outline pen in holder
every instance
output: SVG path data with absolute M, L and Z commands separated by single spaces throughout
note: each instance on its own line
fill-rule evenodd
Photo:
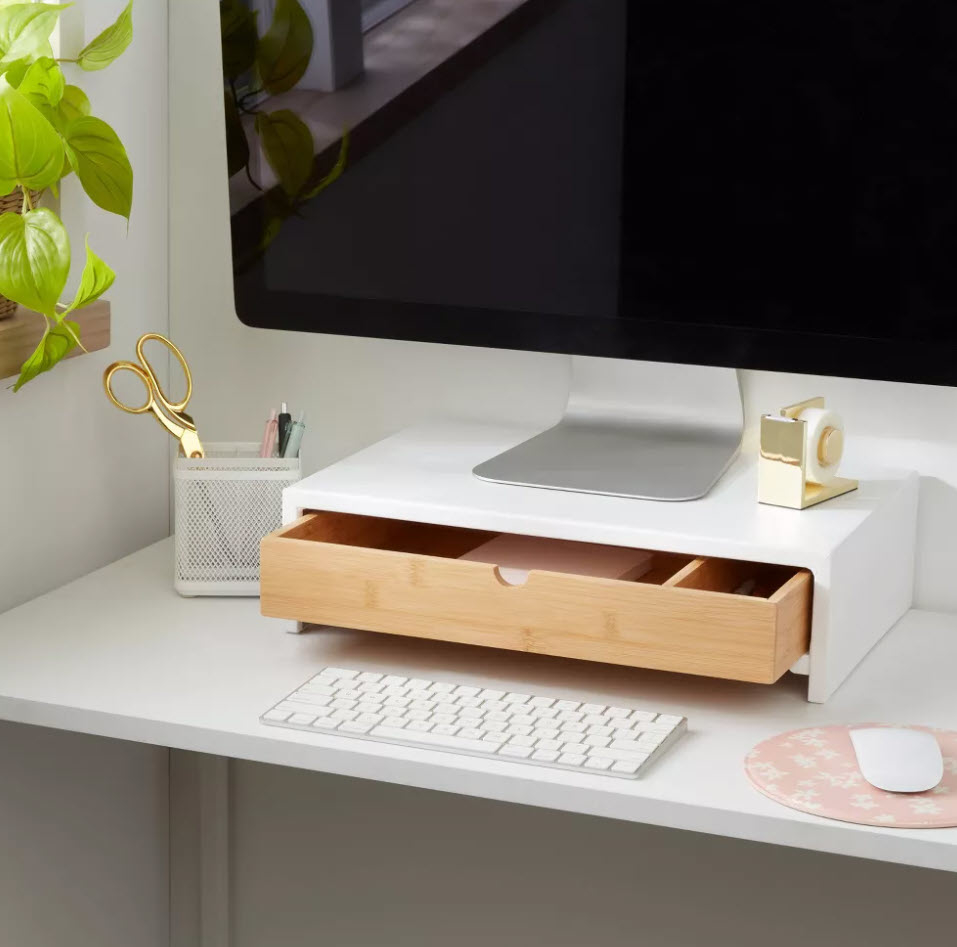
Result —
M 843 453 L 844 436 L 843 423 L 839 416 L 827 410 L 824 398 L 817 397 L 781 409 L 779 415 L 762 415 L 760 432 L 759 481 L 759 503 L 803 509 L 857 489 L 858 481 L 836 476 Z
M 300 458 L 260 458 L 261 445 L 254 443 L 207 443 L 204 458 L 177 457 L 174 461 L 175 543 L 175 590 L 186 596 L 259 596 L 260 542 L 265 535 L 282 526 L 282 490 L 301 479 Z

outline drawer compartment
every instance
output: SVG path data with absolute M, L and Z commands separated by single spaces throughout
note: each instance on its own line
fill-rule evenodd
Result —
M 773 683 L 808 649 L 813 579 L 808 571 L 793 567 L 654 552 L 650 569 L 637 579 L 623 580 L 532 570 L 524 584 L 510 585 L 501 578 L 496 565 L 457 558 L 500 535 L 476 530 L 330 512 L 311 512 L 262 540 L 261 601 L 263 615 L 294 620 L 760 683 Z

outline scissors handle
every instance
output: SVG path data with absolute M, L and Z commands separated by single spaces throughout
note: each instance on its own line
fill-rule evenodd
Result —
M 147 333 L 140 337 L 136 345 L 136 353 L 141 365 L 149 377 L 154 394 L 159 396 L 165 407 L 178 413 L 184 410 L 192 395 L 192 377 L 187 361 L 177 346 L 164 336 L 156 333 Z M 186 382 L 186 389 L 185 394 L 181 401 L 172 402 L 164 392 L 144 352 L 145 343 L 151 340 L 158 341 L 168 348 L 176 358 L 183 371 Z
M 104 387 L 109 400 L 122 411 L 132 414 L 143 414 L 154 408 L 155 402 L 151 375 L 139 365 L 128 361 L 119 361 L 112 364 L 105 370 L 103 378 Z M 147 399 L 141 406 L 133 407 L 118 398 L 112 388 L 113 380 L 116 374 L 124 371 L 128 371 L 135 375 L 143 384 L 146 390 Z

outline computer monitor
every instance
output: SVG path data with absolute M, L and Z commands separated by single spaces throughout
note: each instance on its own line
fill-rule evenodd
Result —
M 703 495 L 735 456 L 741 435 L 740 397 L 730 368 L 750 368 L 944 384 L 957 383 L 957 8 L 944 0 L 910 0 L 783 3 L 641 0 L 224 0 L 222 6 L 236 310 L 243 322 L 257 327 L 567 353 L 575 355 L 575 379 L 565 418 L 553 429 L 476 469 L 477 476 L 513 483 L 668 499 Z

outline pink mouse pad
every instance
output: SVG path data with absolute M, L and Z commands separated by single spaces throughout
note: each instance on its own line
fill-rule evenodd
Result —
M 933 734 L 940 745 L 944 763 L 944 777 L 939 785 L 923 793 L 893 793 L 878 789 L 867 782 L 860 772 L 849 734 L 850 729 L 881 724 L 856 724 L 795 730 L 771 738 L 757 745 L 745 759 L 745 770 L 754 787 L 776 802 L 807 813 L 847 822 L 901 828 L 936 828 L 957 826 L 957 732 L 924 727 L 912 727 Z

